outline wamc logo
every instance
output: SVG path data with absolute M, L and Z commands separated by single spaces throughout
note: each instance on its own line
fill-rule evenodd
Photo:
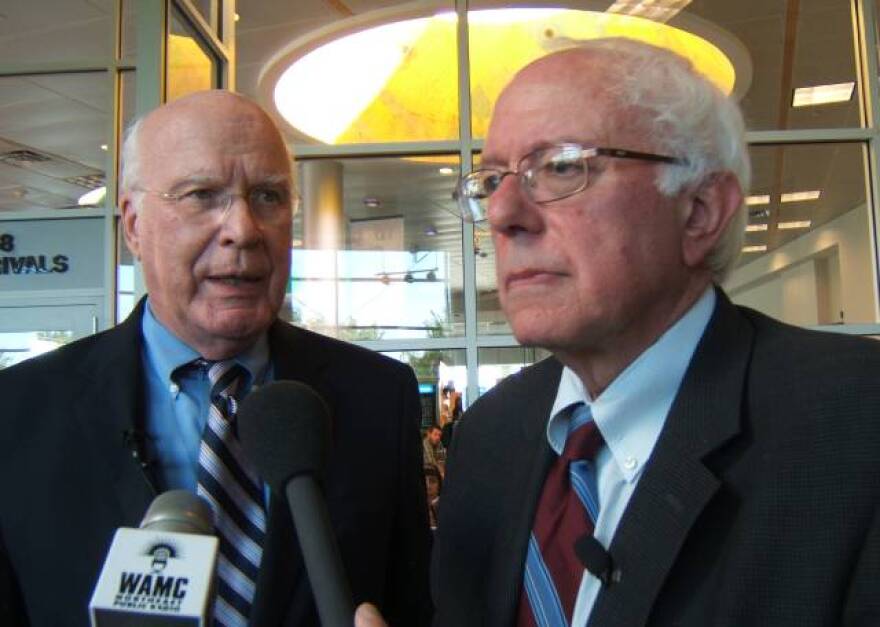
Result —
M 152 610 L 166 612 L 180 611 L 181 605 L 186 597 L 189 578 L 165 573 L 167 567 L 182 559 L 179 548 L 172 542 L 163 541 L 148 545 L 141 555 L 149 561 L 149 572 L 140 572 L 123 570 L 120 575 L 119 588 L 113 603 L 114 607 L 129 609 Z

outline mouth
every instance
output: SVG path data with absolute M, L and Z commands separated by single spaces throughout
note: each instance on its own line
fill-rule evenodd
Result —
M 550 283 L 563 276 L 563 273 L 549 270 L 537 269 L 527 269 L 514 272 L 508 273 L 505 280 L 505 284 L 508 289 L 515 286 L 541 286 Z
M 265 276 L 261 274 L 247 273 L 236 274 L 236 272 L 231 274 L 221 274 L 211 275 L 207 277 L 209 283 L 223 289 L 236 289 L 238 290 L 251 288 L 259 285 L 263 283 Z

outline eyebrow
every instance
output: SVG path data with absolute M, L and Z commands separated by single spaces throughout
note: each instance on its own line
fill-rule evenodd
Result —
M 587 142 L 567 137 L 551 140 L 546 140 L 536 141 L 527 145 L 524 151 L 516 159 L 516 164 L 526 156 L 538 150 L 543 150 L 564 144 L 578 144 L 588 148 L 597 145 L 592 142 Z M 480 161 L 479 166 L 473 169 L 486 168 L 507 168 L 509 164 L 490 154 L 488 158 Z
M 209 175 L 192 175 L 179 180 L 172 185 L 169 191 L 174 192 L 186 187 L 202 185 L 213 186 L 221 186 L 226 183 L 222 178 Z M 249 187 L 255 187 L 268 185 L 273 186 L 286 186 L 290 187 L 292 185 L 291 176 L 287 174 L 274 174 L 261 179 Z

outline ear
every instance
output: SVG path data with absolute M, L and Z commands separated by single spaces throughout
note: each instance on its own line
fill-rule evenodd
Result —
M 691 194 L 689 211 L 685 216 L 682 233 L 682 248 L 683 258 L 687 266 L 694 268 L 702 266 L 706 258 L 724 233 L 736 214 L 740 210 L 743 200 L 743 195 L 738 179 L 731 172 L 723 172 L 712 175 Z
M 128 192 L 122 194 L 120 198 L 121 220 L 124 236 L 127 246 L 134 258 L 140 260 L 140 244 L 138 228 L 139 226 L 139 210 L 138 205 L 134 200 L 132 193 Z

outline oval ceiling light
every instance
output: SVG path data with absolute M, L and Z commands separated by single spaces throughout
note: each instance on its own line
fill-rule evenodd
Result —
M 340 24 L 336 32 L 350 32 L 336 37 L 326 30 L 305 40 L 299 40 L 271 61 L 260 77 L 261 91 L 270 98 L 280 116 L 302 135 L 327 144 L 457 139 L 458 135 L 458 82 L 455 52 L 457 18 L 454 12 L 397 20 L 383 12 L 384 24 L 361 15 L 357 23 L 362 29 L 352 33 L 352 23 Z M 730 35 L 693 17 L 679 22 L 695 23 L 714 40 L 666 24 L 634 16 L 570 9 L 507 9 L 474 10 L 469 13 L 472 128 L 473 137 L 484 137 L 493 104 L 514 73 L 529 62 L 555 50 L 575 46 L 581 41 L 610 36 L 626 36 L 671 49 L 686 57 L 725 92 L 744 92 L 737 80 L 751 81 L 751 67 L 743 48 Z M 737 58 L 736 68 L 729 55 Z

